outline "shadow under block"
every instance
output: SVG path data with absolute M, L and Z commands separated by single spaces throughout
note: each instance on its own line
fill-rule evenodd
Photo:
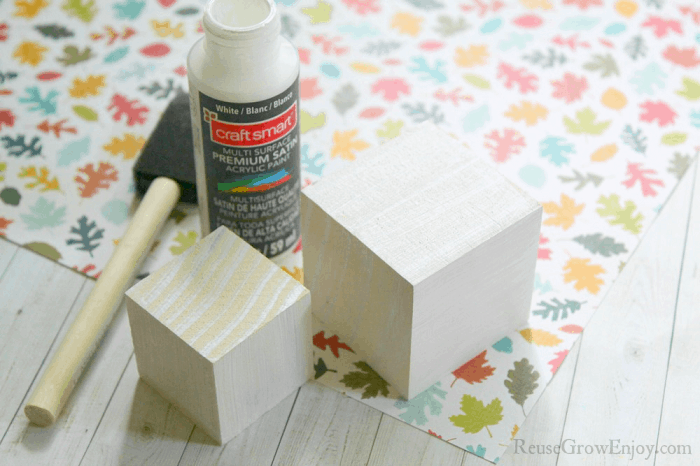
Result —
M 220 228 L 127 291 L 127 306 L 139 375 L 148 383 L 178 407 L 217 442 L 226 443 L 309 379 L 312 373 L 310 293 L 306 288 L 225 227 Z
M 312 311 L 327 327 L 367 359 L 368 363 L 405 397 L 411 398 L 506 334 L 527 323 L 530 308 L 542 212 L 542 206 L 482 160 L 470 154 L 463 145 L 432 124 L 425 123 L 399 137 L 367 152 L 348 168 L 325 177 L 302 191 L 302 226 L 305 284 L 313 296 Z

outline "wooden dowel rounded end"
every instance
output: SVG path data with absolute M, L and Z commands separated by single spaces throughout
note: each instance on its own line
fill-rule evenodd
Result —
M 55 420 L 55 415 L 48 409 L 35 405 L 31 404 L 27 404 L 24 408 L 25 415 L 28 417 L 31 422 L 41 427 L 48 427 L 54 424 Z

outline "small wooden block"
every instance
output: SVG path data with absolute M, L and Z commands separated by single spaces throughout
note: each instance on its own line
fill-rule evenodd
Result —
M 306 288 L 229 230 L 222 226 L 187 251 L 127 291 L 127 305 L 137 364 L 141 378 L 177 406 L 216 441 L 224 444 L 303 384 L 312 374 L 310 293 Z
M 368 363 L 404 396 L 412 398 L 444 375 L 528 320 L 533 285 L 542 210 L 539 204 L 482 160 L 469 154 L 463 145 L 433 125 L 426 123 L 367 153 L 347 169 L 328 176 L 302 191 L 302 224 L 305 282 L 313 297 L 312 310 L 318 318 L 367 359 Z

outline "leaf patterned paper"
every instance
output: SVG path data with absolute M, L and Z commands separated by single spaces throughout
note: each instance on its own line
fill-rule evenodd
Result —
M 462 361 L 413 400 L 403 400 L 363 358 L 361 350 L 316 322 L 314 333 L 314 372 L 318 381 L 495 463 L 574 343 L 658 211 L 698 153 L 700 118 L 700 44 L 697 40 L 700 12 L 691 2 L 636 0 L 454 0 L 278 0 L 284 34 L 297 45 L 301 62 L 300 103 L 302 187 L 363 158 L 368 149 L 396 137 L 423 120 L 436 123 L 542 203 L 544 210 L 530 323 L 474 354 L 459 355 Z M 0 9 L 0 235 L 91 277 L 98 276 L 122 235 L 136 203 L 131 170 L 165 106 L 178 90 L 187 90 L 186 54 L 200 36 L 204 0 L 111 0 L 3 0 Z M 150 272 L 184 251 L 200 237 L 197 207 L 181 204 L 173 214 L 143 267 Z M 302 279 L 300 244 L 283 268 Z

